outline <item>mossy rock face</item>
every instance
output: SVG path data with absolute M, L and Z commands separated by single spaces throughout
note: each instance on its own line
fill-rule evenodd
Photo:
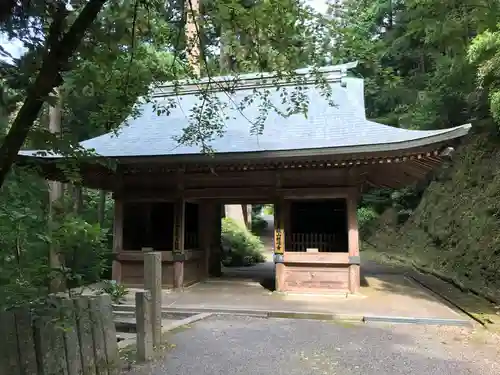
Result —
M 399 226 L 394 219 L 395 213 L 391 210 L 381 216 L 376 230 L 371 230 L 371 236 L 365 239 L 370 246 L 378 251 L 403 257 L 419 265 L 425 266 L 460 282 L 465 286 L 482 292 L 500 300 L 500 147 L 486 135 L 475 135 L 469 139 L 468 143 L 457 150 L 452 163 L 448 163 L 439 170 L 436 178 L 427 188 L 416 210 L 403 225 Z

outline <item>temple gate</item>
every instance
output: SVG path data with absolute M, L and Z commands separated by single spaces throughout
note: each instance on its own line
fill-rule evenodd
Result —
M 164 286 L 180 289 L 207 277 L 220 275 L 220 245 L 222 204 L 272 202 L 275 206 L 275 237 L 276 290 L 287 292 L 358 292 L 360 285 L 360 256 L 356 210 L 361 194 L 371 188 L 400 188 L 420 181 L 441 164 L 445 156 L 470 129 L 470 125 L 432 131 L 419 131 L 396 128 L 370 121 L 365 117 L 363 79 L 346 76 L 355 63 L 321 68 L 335 106 L 321 94 L 308 70 L 297 71 L 301 86 L 305 85 L 309 101 L 307 117 L 300 113 L 285 118 L 276 113 L 269 113 L 262 134 L 256 135 L 248 131 L 248 123 L 261 116 L 257 103 L 242 110 L 239 104 L 255 90 L 267 90 L 272 75 L 251 74 L 240 76 L 238 82 L 231 81 L 231 77 L 206 78 L 200 83 L 184 82 L 180 88 L 168 83 L 154 91 L 154 103 L 143 104 L 140 118 L 130 119 L 117 135 L 110 133 L 80 143 L 85 149 L 94 149 L 99 156 L 81 161 L 79 165 L 83 186 L 112 191 L 115 202 L 113 279 L 128 285 L 142 286 L 144 251 L 162 251 L 162 281 Z M 219 108 L 225 119 L 225 135 L 213 141 L 215 155 L 205 155 L 195 146 L 178 145 L 176 140 L 189 123 L 188 112 L 200 102 L 199 91 L 205 87 L 224 104 Z M 54 154 L 39 156 L 36 151 L 21 151 L 18 163 L 36 163 L 48 179 L 66 181 L 64 174 L 56 165 L 64 159 Z M 177 97 L 182 98 L 168 116 L 157 115 L 155 106 Z M 283 91 L 293 91 L 299 83 L 288 80 L 278 84 Z M 283 106 L 280 90 L 270 98 L 277 107 Z M 108 167 L 99 159 L 112 159 L 118 166 L 115 170 Z M 222 93 L 220 86 L 232 85 L 233 94 Z

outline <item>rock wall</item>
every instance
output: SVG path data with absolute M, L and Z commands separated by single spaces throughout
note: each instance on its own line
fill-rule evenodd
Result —
M 500 143 L 495 136 L 483 134 L 471 136 L 465 145 L 459 148 L 453 156 L 453 161 L 443 166 L 425 192 L 416 210 L 404 224 L 397 224 L 396 214 L 392 208 L 383 214 L 372 229 L 369 236 L 363 240 L 363 248 L 385 253 L 443 275 L 466 287 L 477 291 L 500 301 Z

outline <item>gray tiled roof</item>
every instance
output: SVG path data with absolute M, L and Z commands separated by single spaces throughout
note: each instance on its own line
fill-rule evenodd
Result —
M 262 135 L 254 135 L 250 134 L 251 121 L 256 119 L 259 114 L 258 104 L 247 106 L 241 113 L 234 106 L 252 92 L 253 88 L 244 88 L 229 95 L 222 92 L 215 93 L 227 106 L 225 112 L 220 114 L 221 118 L 229 117 L 225 122 L 225 133 L 223 137 L 212 140 L 211 145 L 217 153 L 278 152 L 289 150 L 328 149 L 333 153 L 380 151 L 410 148 L 466 135 L 471 125 L 464 125 L 450 129 L 431 131 L 420 131 L 395 128 L 367 120 L 365 115 L 363 79 L 344 76 L 338 66 L 326 70 L 335 106 L 331 106 L 320 90 L 311 85 L 306 89 L 309 100 L 308 115 L 296 114 L 285 118 L 272 111 L 268 114 Z M 109 157 L 183 155 L 200 153 L 200 147 L 180 145 L 174 138 L 181 135 L 183 130 L 189 123 L 188 117 L 191 109 L 199 100 L 197 95 L 190 93 L 173 97 L 178 106 L 168 115 L 158 115 L 153 104 L 144 104 L 141 108 L 141 113 L 137 118 L 129 120 L 117 133 L 106 134 L 80 143 L 87 149 L 94 149 L 97 154 Z M 272 103 L 282 108 L 279 92 L 272 89 Z M 155 97 L 155 101 L 167 100 L 171 93 L 163 95 L 160 90 Z M 294 90 L 290 87 L 283 89 Z

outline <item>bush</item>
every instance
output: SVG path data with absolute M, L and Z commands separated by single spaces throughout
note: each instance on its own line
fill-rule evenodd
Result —
M 64 256 L 66 272 L 67 283 L 69 287 L 76 287 L 90 284 L 98 281 L 104 270 L 108 267 L 107 260 L 110 251 L 106 246 L 106 231 L 101 230 L 99 224 L 91 224 L 80 218 L 72 215 L 67 215 L 54 232 L 53 235 L 53 240 Z
M 251 228 L 253 233 L 257 235 L 261 234 L 267 227 L 268 226 L 268 222 L 261 217 L 259 216 L 254 216 L 252 217 L 252 221 Z
M 128 293 L 128 291 L 126 287 L 122 284 L 118 284 L 116 281 L 112 280 L 108 280 L 103 282 L 103 285 L 101 293 L 104 293 L 109 294 L 114 304 L 120 304 Z
M 265 205 L 264 208 L 264 214 L 269 215 L 274 215 L 274 205 Z
M 254 235 L 246 228 L 242 227 L 232 219 L 228 218 L 224 218 L 222 221 L 222 235 L 221 239 L 222 247 L 222 262 L 224 266 L 228 267 L 249 266 L 266 261 L 262 252 L 264 247 L 260 239 Z
M 375 219 L 377 219 L 378 215 L 371 207 L 360 207 L 357 211 L 357 217 L 359 229 L 360 233 L 362 237 L 366 236 L 370 234 L 370 229 L 371 225 L 375 222 Z

